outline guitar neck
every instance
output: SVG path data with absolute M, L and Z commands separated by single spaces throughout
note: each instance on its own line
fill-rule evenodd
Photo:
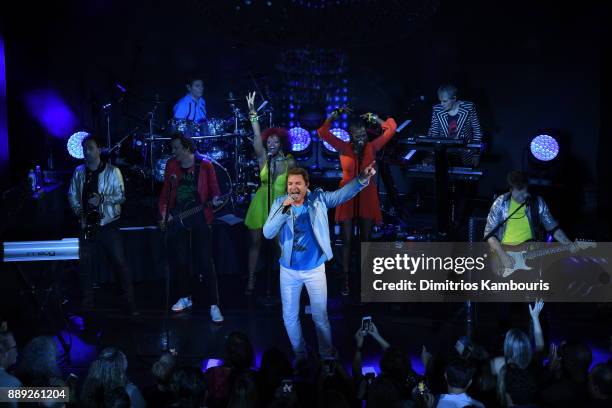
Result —
M 196 214 L 202 210 L 204 206 L 202 205 L 198 205 L 200 206 L 194 207 L 180 214 L 180 218 L 187 218 L 192 216 Z
M 205 203 L 207 204 L 202 204 L 180 213 L 180 218 L 187 218 L 192 216 L 196 214 L 204 208 L 209 207 L 213 205 L 212 200 L 207 202 Z M 218 197 L 223 200 L 230 195 L 229 193 Z
M 544 248 L 536 250 L 529 251 L 523 256 L 527 259 L 532 259 L 536 258 L 566 251 L 570 249 L 571 244 L 566 244 L 564 245 L 557 246 L 550 248 Z

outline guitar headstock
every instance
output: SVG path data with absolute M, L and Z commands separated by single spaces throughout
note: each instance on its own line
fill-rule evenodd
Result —
M 579 249 L 584 249 L 593 248 L 597 247 L 597 243 L 593 240 L 591 240 L 577 239 L 574 243 L 577 247 Z

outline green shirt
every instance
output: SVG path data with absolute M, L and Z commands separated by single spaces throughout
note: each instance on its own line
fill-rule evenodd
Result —
M 533 237 L 527 213 L 527 208 L 525 205 L 507 221 L 502 243 L 510 245 L 517 245 L 534 238 Z M 521 205 L 511 197 L 510 207 L 507 214 L 511 214 Z
M 179 206 L 194 200 L 198 201 L 197 200 L 197 185 L 193 168 L 189 170 L 183 169 L 184 174 L 177 188 L 177 202 Z

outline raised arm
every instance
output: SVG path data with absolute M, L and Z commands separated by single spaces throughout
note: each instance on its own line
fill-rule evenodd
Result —
M 255 101 L 256 91 L 248 94 L 246 98 L 249 111 L 249 117 L 252 127 L 254 133 L 253 142 L 253 147 L 259 163 L 260 167 L 264 165 L 266 158 L 266 151 L 264 147 L 261 135 L 261 130 L 260 125 L 258 121 L 258 117 L 257 113 L 255 109 Z
M 397 125 L 394 119 L 390 117 L 385 121 L 383 121 L 376 115 L 374 113 L 372 118 L 375 122 L 379 124 L 383 130 L 382 134 L 372 141 L 372 144 L 375 151 L 378 151 L 384 147 L 386 143 L 388 143 L 395 133 L 397 128 Z
M 535 350 L 539 352 L 543 350 L 545 345 L 544 340 L 543 334 L 539 318 L 540 313 L 544 305 L 544 301 L 541 299 L 535 302 L 533 307 L 529 303 L 529 312 L 531 317 L 533 329 L 535 348 Z
M 341 154 L 346 154 L 351 151 L 351 147 L 350 143 L 344 141 L 338 138 L 332 134 L 330 130 L 332 122 L 337 119 L 338 116 L 345 111 L 350 112 L 349 109 L 338 109 L 332 112 L 330 116 L 326 119 L 322 125 L 317 131 L 319 137 L 328 143 L 333 147 Z

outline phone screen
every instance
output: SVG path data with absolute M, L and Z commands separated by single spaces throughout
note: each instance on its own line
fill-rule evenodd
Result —
M 365 332 L 369 331 L 371 322 L 371 317 L 369 316 L 367 316 L 362 318 L 362 326 L 361 330 Z

